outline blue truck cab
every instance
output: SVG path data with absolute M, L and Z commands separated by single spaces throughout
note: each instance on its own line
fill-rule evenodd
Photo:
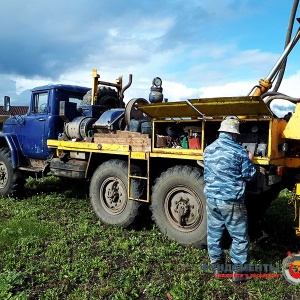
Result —
M 28 112 L 26 115 L 14 116 L 8 118 L 3 127 L 4 137 L 0 136 L 1 139 L 5 139 L 5 135 L 15 135 L 17 144 L 21 151 L 21 155 L 25 158 L 39 159 L 43 160 L 49 158 L 50 152 L 46 145 L 47 139 L 57 139 L 58 134 L 62 132 L 64 123 L 63 119 L 59 116 L 60 102 L 62 101 L 75 103 L 79 106 L 83 96 L 88 92 L 89 88 L 67 85 L 48 85 L 46 86 L 37 87 L 32 90 L 31 100 Z M 14 165 L 18 164 L 15 160 Z
M 71 108 L 69 112 L 66 109 L 66 114 L 73 114 L 72 118 L 76 116 L 77 108 L 80 104 L 84 96 L 91 88 L 69 85 L 57 84 L 37 87 L 32 90 L 31 99 L 28 112 L 24 115 L 13 115 L 8 118 L 3 126 L 3 131 L 0 135 L 0 194 L 7 195 L 10 189 L 13 195 L 14 189 L 10 187 L 11 181 L 15 182 L 14 177 L 19 179 L 24 176 L 24 171 L 31 172 L 43 172 L 47 165 L 47 160 L 51 157 L 51 153 L 47 146 L 47 139 L 57 139 L 59 134 L 63 131 L 64 121 L 60 114 L 60 103 L 64 102 L 66 108 Z

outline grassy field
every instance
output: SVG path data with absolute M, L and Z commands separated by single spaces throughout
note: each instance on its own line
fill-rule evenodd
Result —
M 184 248 L 164 237 L 148 219 L 143 218 L 135 229 L 126 230 L 101 224 L 95 216 L 89 203 L 86 186 L 74 186 L 66 184 L 55 178 L 49 177 L 42 182 L 27 181 L 28 192 L 25 199 L 21 200 L 6 198 L 0 198 L 0 299 L 157 299 L 166 299 L 167 292 L 175 299 L 299 299 L 300 287 L 288 283 L 280 273 L 279 278 L 251 279 L 246 283 L 237 285 L 232 283 L 230 279 L 215 280 L 210 272 L 204 272 L 200 267 L 208 263 L 207 251 L 190 248 Z M 293 229 L 293 207 L 287 205 L 287 192 L 283 191 L 269 210 L 264 221 L 257 226 L 257 232 L 251 243 L 251 263 L 280 264 L 287 255 L 287 251 L 300 251 L 300 238 L 296 238 Z

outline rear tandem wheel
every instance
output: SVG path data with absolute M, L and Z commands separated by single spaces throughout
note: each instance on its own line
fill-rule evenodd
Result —
M 204 182 L 201 170 L 188 166 L 175 166 L 162 173 L 160 177 L 157 179 L 152 191 L 151 205 L 152 217 L 161 232 L 167 235 L 170 239 L 175 241 L 184 246 L 192 245 L 198 248 L 202 248 L 206 246 L 207 227 L 206 210 L 206 198 L 203 191 L 204 187 Z

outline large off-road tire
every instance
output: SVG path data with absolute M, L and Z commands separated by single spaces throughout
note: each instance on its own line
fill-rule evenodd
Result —
M 101 98 L 97 98 L 99 99 L 97 103 L 99 105 L 105 105 L 110 108 L 108 109 L 118 108 L 122 108 L 119 104 L 118 98 L 115 97 L 110 95 L 105 95 L 107 96 L 102 96 Z
M 0 195 L 7 196 L 20 196 L 20 195 L 24 188 L 25 180 L 21 174 L 18 170 L 14 170 L 12 166 L 11 155 L 9 148 L 5 147 L 4 148 L 0 148 Z
M 111 225 L 115 225 L 126 228 L 133 224 L 139 213 L 140 202 L 128 199 L 127 187 L 128 183 L 128 166 L 126 162 L 114 159 L 103 163 L 97 168 L 92 177 L 90 185 L 90 200 L 93 208 L 96 214 L 102 222 Z M 135 198 L 139 198 L 143 192 L 143 183 L 138 179 L 131 179 L 131 195 Z M 132 175 L 140 175 L 139 169 L 135 166 L 131 164 L 131 171 Z
M 207 228 L 206 203 L 206 198 L 204 194 L 204 180 L 200 169 L 188 166 L 175 166 L 162 173 L 160 177 L 157 179 L 152 192 L 151 205 L 152 217 L 161 232 L 167 235 L 168 238 L 175 241 L 184 246 L 192 245 L 198 248 L 203 248 L 206 246 Z
M 97 95 L 97 100 L 95 104 L 100 105 L 106 105 L 110 108 L 118 108 L 119 104 L 118 96 L 117 92 L 113 89 L 108 87 L 100 86 L 99 87 Z M 91 94 L 92 90 L 89 90 L 84 96 L 81 105 L 90 105 L 91 103 Z

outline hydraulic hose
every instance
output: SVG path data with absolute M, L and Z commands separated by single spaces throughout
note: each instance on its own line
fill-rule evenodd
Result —
M 264 101 L 265 103 L 272 113 L 274 117 L 277 117 L 271 109 L 270 106 L 272 101 L 276 99 L 285 100 L 287 100 L 295 104 L 300 103 L 300 98 L 297 98 L 291 97 L 281 93 L 275 92 L 271 91 L 273 92 L 268 92 L 262 95 L 262 98 L 269 97 L 265 100 Z
M 286 36 L 285 47 L 290 43 L 293 27 L 298 6 L 299 2 L 299 0 L 294 0 L 294 1 L 291 13 L 288 27 Z M 273 89 L 274 92 L 277 92 L 281 84 L 284 74 L 286 66 L 287 59 L 283 62 L 281 67 L 279 71 L 278 77 L 276 81 L 276 83 Z
M 273 99 L 287 100 L 295 104 L 300 102 L 300 98 L 296 98 L 288 96 L 281 94 L 283 95 L 277 94 L 279 95 L 270 96 L 265 102 L 267 106 L 269 106 L 271 101 L 275 100 Z

